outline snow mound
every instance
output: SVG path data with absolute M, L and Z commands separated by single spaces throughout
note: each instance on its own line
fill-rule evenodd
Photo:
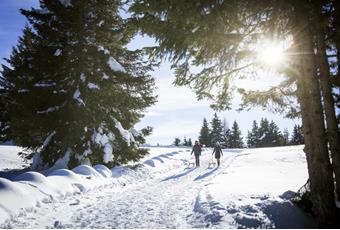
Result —
M 46 177 L 40 173 L 30 171 L 32 172 L 27 172 L 20 175 L 15 178 L 16 183 L 17 182 L 22 183 L 30 185 L 34 187 L 42 193 L 44 194 L 48 194 L 52 199 L 58 197 L 65 196 L 65 192 L 63 191 L 63 187 L 59 186 L 55 186 L 59 184 L 52 180 L 52 184 L 48 177 Z M 42 201 L 49 201 L 47 200 L 46 199 Z
M 77 168 L 72 169 L 73 172 L 84 176 L 91 177 L 102 177 L 102 175 L 93 168 L 87 165 L 81 165 L 79 166 L 75 167 Z
M 0 177 L 0 223 L 26 209 L 33 207 L 40 201 L 47 201 L 49 197 L 45 194 L 42 193 L 33 187 L 29 185 L 11 181 Z
M 81 179 L 80 178 L 78 175 L 71 171 L 67 169 L 60 169 L 53 171 L 47 176 L 62 176 L 66 177 L 70 179 L 77 180 Z
M 14 179 L 16 181 L 26 181 L 33 182 L 38 184 L 42 184 L 47 183 L 47 178 L 43 175 L 37 172 L 29 171 L 31 172 L 26 172 L 22 174 L 21 174 Z
M 104 177 L 108 178 L 112 177 L 112 173 L 105 165 L 97 164 L 99 165 L 95 165 L 93 168 L 98 172 Z

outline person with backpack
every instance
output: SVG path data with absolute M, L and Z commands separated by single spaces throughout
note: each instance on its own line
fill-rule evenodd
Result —
M 199 157 L 200 157 L 202 149 L 201 146 L 198 141 L 195 141 L 195 145 L 193 146 L 192 151 L 190 155 L 192 155 L 194 153 L 196 165 L 196 167 L 199 167 L 200 165 Z
M 220 160 L 221 156 L 223 156 L 222 150 L 220 144 L 218 143 L 216 143 L 214 148 L 213 151 L 212 155 L 216 154 L 215 155 L 215 157 L 217 161 L 217 167 L 221 166 L 220 165 Z

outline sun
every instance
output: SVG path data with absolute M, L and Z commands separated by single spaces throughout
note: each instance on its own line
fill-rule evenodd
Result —
M 274 67 L 278 66 L 279 64 L 283 62 L 284 58 L 283 51 L 284 51 L 282 47 L 281 47 L 277 44 L 272 43 L 268 43 L 264 45 L 263 45 L 259 51 L 258 54 L 258 58 L 260 62 L 264 64 L 269 66 Z

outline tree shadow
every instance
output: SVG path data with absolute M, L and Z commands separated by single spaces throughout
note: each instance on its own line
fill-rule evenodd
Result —
M 207 172 L 201 175 L 200 175 L 193 180 L 196 181 L 207 177 L 214 173 L 218 168 L 217 166 L 215 169 L 214 167 L 214 169 Z
M 177 179 L 186 175 L 195 170 L 197 168 L 190 168 L 189 170 L 185 170 L 184 172 L 170 176 L 162 180 L 162 182 L 174 179 Z
M 30 169 L 28 166 L 27 168 L 21 169 L 12 169 L 1 171 L 0 172 L 0 177 L 3 178 L 10 180 L 14 180 L 17 176 L 23 173 L 30 171 Z

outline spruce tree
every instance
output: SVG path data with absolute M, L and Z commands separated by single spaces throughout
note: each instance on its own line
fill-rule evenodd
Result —
M 51 166 L 61 157 L 71 167 L 90 160 L 93 164 L 102 163 L 111 166 L 139 159 L 148 152 L 138 147 L 145 141 L 144 136 L 150 133 L 151 129 L 147 128 L 137 131 L 133 127 L 143 115 L 144 109 L 156 102 L 152 92 L 154 85 L 154 81 L 147 73 L 151 68 L 150 64 L 144 62 L 141 51 L 129 51 L 125 46 L 131 40 L 133 31 L 129 29 L 119 14 L 120 2 L 108 0 L 98 1 L 88 1 L 74 0 L 56 1 L 40 0 L 40 9 L 22 10 L 22 14 L 28 18 L 29 26 L 25 30 L 11 56 L 7 61 L 9 65 L 3 66 L 1 87 L 6 88 L 1 94 L 7 94 L 6 109 L 9 118 L 10 130 L 7 137 L 19 145 L 36 152 L 34 164 L 37 168 Z
M 228 147 L 233 148 L 242 148 L 243 146 L 243 142 L 241 134 L 241 130 L 239 128 L 238 122 L 234 121 L 230 134 L 230 138 L 228 142 L 229 142 L 230 146 Z
M 321 41 L 331 49 L 330 55 L 339 54 L 339 14 L 340 9 L 338 1 L 251 1 L 247 0 L 233 1 L 164 1 L 160 2 L 156 0 L 135 0 L 130 9 L 134 14 L 135 20 L 141 28 L 142 33 L 147 34 L 155 38 L 159 45 L 157 50 L 152 53 L 162 57 L 167 56 L 172 62 L 176 75 L 176 85 L 188 85 L 197 94 L 198 98 L 207 98 L 213 101 L 211 107 L 222 110 L 230 108 L 230 101 L 232 92 L 231 81 L 236 77 L 250 76 L 255 72 L 253 67 L 262 68 L 261 63 L 256 60 L 256 49 L 261 42 L 269 37 L 273 42 L 292 40 L 292 44 L 285 52 L 287 60 L 274 69 L 286 78 L 279 84 L 271 87 L 267 90 L 249 91 L 236 87 L 243 96 L 243 108 L 259 105 L 267 109 L 291 117 L 301 116 L 305 140 L 305 146 L 313 208 L 319 226 L 326 227 L 334 227 L 337 221 L 334 194 L 334 174 L 338 185 L 340 180 L 340 162 L 337 156 L 333 154 L 331 160 L 328 148 L 324 114 L 329 112 L 324 109 L 320 93 L 320 82 L 322 73 L 327 73 L 325 65 L 321 65 L 317 59 L 325 54 L 317 47 L 320 31 L 335 21 L 330 30 L 332 34 L 323 35 Z M 299 106 L 294 106 L 291 102 L 296 100 Z M 334 122 L 329 124 L 329 128 L 334 128 Z M 337 167 L 332 169 L 331 161 Z M 193 66 L 199 67 L 191 72 Z M 337 58 L 337 68 L 340 59 Z M 338 47 L 336 52 L 333 47 Z
M 289 137 L 289 133 L 288 129 L 285 128 L 283 132 L 283 140 L 282 145 L 285 146 L 289 145 L 290 142 Z
M 260 139 L 259 128 L 257 124 L 256 120 L 254 120 L 252 126 L 252 130 L 250 131 L 248 131 L 247 139 L 247 143 L 248 147 L 258 147 L 260 142 Z
M 269 131 L 268 136 L 269 134 L 269 147 L 273 147 L 282 145 L 283 141 L 283 137 L 278 127 L 274 121 L 271 121 L 269 125 Z
M 216 113 L 215 113 L 213 118 L 211 122 L 211 133 L 210 131 L 211 145 L 213 146 L 217 143 L 222 143 L 224 139 L 223 130 L 222 122 L 221 121 L 218 117 Z
M 201 129 L 200 131 L 199 140 L 200 144 L 207 146 L 211 146 L 211 142 L 210 131 L 207 120 L 206 119 L 205 117 L 203 120 L 203 124 Z
M 230 148 L 231 148 L 231 144 L 232 146 L 231 142 L 232 138 L 231 134 L 231 130 L 229 129 L 227 129 L 224 135 L 224 143 L 225 147 Z
M 187 137 L 184 137 L 183 142 L 183 146 L 188 146 L 188 142 L 186 138 Z
M 271 145 L 269 133 L 270 131 L 269 126 L 269 122 L 267 118 L 261 118 L 259 130 L 259 140 L 258 147 L 269 147 Z
M 192 142 L 191 138 L 189 138 L 187 144 L 187 146 L 192 146 Z
M 295 125 L 293 129 L 293 133 L 291 138 L 291 142 L 289 142 L 293 145 L 297 145 L 304 144 L 304 138 L 302 129 L 300 125 Z
M 173 145 L 178 146 L 180 146 L 181 140 L 179 138 L 175 138 L 174 143 L 173 141 Z

